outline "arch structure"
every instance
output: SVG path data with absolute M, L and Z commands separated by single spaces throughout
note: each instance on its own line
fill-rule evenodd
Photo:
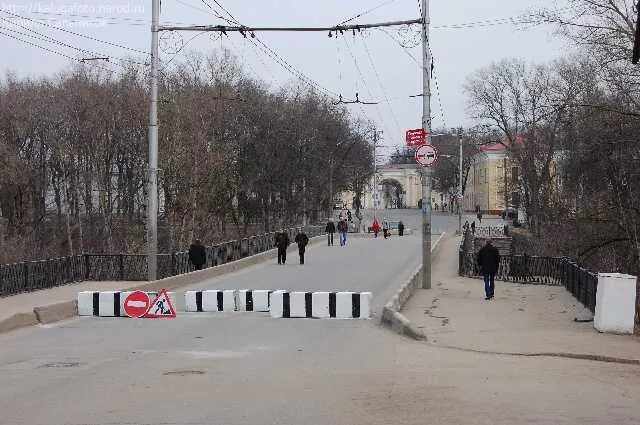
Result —
M 418 208 L 422 195 L 421 167 L 411 164 L 395 164 L 385 166 L 378 168 L 376 178 L 377 184 L 374 184 L 374 178 L 372 177 L 364 192 L 362 202 L 362 207 L 366 209 L 370 209 L 374 208 L 374 201 L 377 205 L 377 209 L 397 209 L 408 208 L 406 209 Z M 341 194 L 341 198 L 345 205 L 351 206 L 353 202 L 354 196 L 352 192 L 345 192 Z M 439 192 L 432 191 L 432 204 L 440 201 L 441 197 Z

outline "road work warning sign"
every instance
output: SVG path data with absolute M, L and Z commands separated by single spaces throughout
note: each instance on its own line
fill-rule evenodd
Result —
M 175 309 L 171 302 L 166 289 L 162 289 L 161 291 L 151 303 L 146 313 L 143 317 L 148 318 L 175 318 L 176 314 Z

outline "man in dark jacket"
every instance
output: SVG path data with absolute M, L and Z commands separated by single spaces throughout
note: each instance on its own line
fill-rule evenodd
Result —
M 339 233 L 340 239 L 340 246 L 345 246 L 346 244 L 347 238 L 348 226 L 347 221 L 343 218 L 341 218 L 338 224 L 337 229 Z
M 497 273 L 500 261 L 500 255 L 498 249 L 493 246 L 491 240 L 487 238 L 486 245 L 478 251 L 477 261 L 484 278 L 485 286 L 486 300 L 491 300 L 494 296 L 495 283 L 494 285 L 495 274 Z
M 302 230 L 303 229 L 298 229 L 298 233 L 295 238 L 295 241 L 298 246 L 299 251 L 300 263 L 303 266 L 304 262 L 305 249 L 309 241 L 308 237 L 307 236 Z
M 328 246 L 333 246 L 333 237 L 336 230 L 335 224 L 331 218 L 330 217 L 325 227 L 325 231 L 327 234 L 328 242 Z
M 405 227 L 403 222 L 401 220 L 398 224 L 398 234 L 399 236 L 403 236 Z
M 286 252 L 290 242 L 287 232 L 278 232 L 275 237 L 275 245 L 278 249 L 278 264 L 284 265 L 286 261 Z
M 196 270 L 201 270 L 204 264 L 206 264 L 206 251 L 205 247 L 201 243 L 201 241 L 196 239 L 190 247 L 189 252 L 189 259 L 192 264 Z

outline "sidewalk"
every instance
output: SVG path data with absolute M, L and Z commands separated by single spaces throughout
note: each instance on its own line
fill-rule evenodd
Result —
M 602 334 L 593 329 L 593 322 L 581 323 L 575 322 L 573 318 L 582 319 L 589 318 L 593 315 L 562 287 L 514 284 L 500 281 L 496 282 L 496 295 L 494 300 L 488 301 L 484 299 L 484 283 L 479 279 L 461 278 L 457 274 L 459 236 L 442 240 L 442 252 L 433 268 L 433 290 L 418 290 L 405 307 L 402 312 L 414 325 L 425 333 L 429 344 L 482 352 L 524 355 L 556 355 L 568 357 L 601 357 L 640 360 L 640 339 L 636 337 Z

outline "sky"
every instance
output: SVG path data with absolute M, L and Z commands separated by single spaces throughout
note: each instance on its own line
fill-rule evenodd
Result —
M 185 46 L 177 58 L 189 50 L 206 52 L 219 47 L 230 49 L 244 65 L 248 74 L 265 81 L 273 88 L 299 83 L 299 74 L 331 93 L 352 100 L 358 92 L 360 100 L 378 105 L 348 105 L 354 115 L 368 117 L 382 130 L 385 146 L 403 145 L 405 130 L 421 126 L 422 99 L 408 97 L 422 93 L 422 70 L 412 57 L 421 62 L 419 25 L 412 29 L 369 30 L 355 35 L 350 33 L 329 38 L 327 33 L 297 33 L 283 32 L 257 34 L 261 41 L 296 70 L 287 70 L 268 54 L 254 46 L 237 33 L 221 38 L 212 33 L 182 32 L 165 33 L 161 38 L 160 57 L 164 64 L 173 57 L 178 46 Z M 96 65 L 117 69 L 118 58 L 131 57 L 143 63 L 150 44 L 151 0 L 56 1 L 0 1 L 0 70 L 14 72 L 17 76 L 32 77 L 52 75 L 70 65 L 72 59 L 32 46 L 29 42 L 71 57 L 110 57 L 110 62 L 94 61 Z M 475 122 L 467 115 L 467 100 L 463 88 L 466 79 L 474 71 L 504 58 L 517 57 L 532 62 L 545 62 L 560 57 L 567 49 L 565 42 L 553 34 L 553 28 L 547 25 L 514 25 L 503 18 L 519 17 L 541 7 L 564 7 L 562 0 L 435 0 L 430 2 L 431 29 L 430 42 L 435 64 L 431 102 L 434 128 L 468 126 Z M 162 0 L 161 23 L 195 24 L 226 24 L 215 14 L 227 17 L 221 5 L 245 26 L 330 26 L 367 11 L 349 24 L 414 19 L 420 16 L 420 0 Z

